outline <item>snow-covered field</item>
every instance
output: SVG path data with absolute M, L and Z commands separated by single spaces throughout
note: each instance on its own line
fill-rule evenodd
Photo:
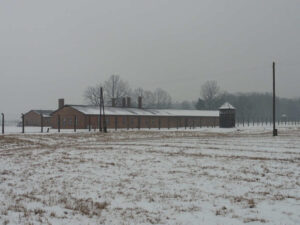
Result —
M 0 137 L 0 224 L 240 224 L 244 223 L 255 224 L 300 224 L 300 129 L 294 126 L 279 129 L 279 136 L 275 138 L 271 136 L 271 129 L 259 127 L 232 129 L 216 129 L 210 128 L 194 130 L 169 130 L 120 131 L 103 134 L 95 132 L 35 134 L 10 134 Z

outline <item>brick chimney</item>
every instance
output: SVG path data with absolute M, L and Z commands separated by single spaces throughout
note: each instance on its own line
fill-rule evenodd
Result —
M 58 108 L 60 109 L 64 107 L 64 99 L 62 98 L 63 99 L 58 99 Z
M 111 101 L 112 99 L 112 107 L 115 107 L 116 105 L 116 98 L 112 98 Z
M 141 110 L 142 106 L 142 96 L 139 96 L 138 99 L 138 108 L 140 108 Z
M 126 107 L 126 98 L 124 96 L 122 99 L 122 107 Z
M 127 97 L 127 106 L 128 108 L 131 107 L 131 98 L 129 97 Z

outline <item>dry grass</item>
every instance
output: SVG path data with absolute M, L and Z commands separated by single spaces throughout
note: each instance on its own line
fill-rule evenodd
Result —
M 236 135 L 236 133 L 216 134 L 187 131 L 156 132 L 152 131 L 132 131 L 107 134 L 92 133 L 32 135 L 9 135 L 0 138 L 0 163 L 5 166 L 0 170 L 0 191 L 5 200 L 0 208 L 0 221 L 4 223 L 12 211 L 19 216 L 19 224 L 50 224 L 51 219 L 70 220 L 74 218 L 84 218 L 92 224 L 104 224 L 109 221 L 121 221 L 126 224 L 154 224 L 175 223 L 178 215 L 190 215 L 209 212 L 220 219 L 224 217 L 244 223 L 258 222 L 265 223 L 270 220 L 263 215 L 262 203 L 268 204 L 272 207 L 281 202 L 289 204 L 300 199 L 296 192 L 284 195 L 285 190 L 293 190 L 299 187 L 299 173 L 294 168 L 300 165 L 300 155 L 292 143 L 297 141 L 295 133 L 287 133 L 279 139 L 268 139 L 269 133 Z M 295 216 L 288 208 L 284 215 Z M 31 203 L 38 205 L 33 210 L 30 206 Z M 284 150 L 276 148 L 280 144 Z M 115 203 L 120 201 L 120 206 Z

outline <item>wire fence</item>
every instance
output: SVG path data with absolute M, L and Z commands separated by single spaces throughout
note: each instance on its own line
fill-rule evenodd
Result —
M 75 125 L 73 129 L 65 129 L 61 128 L 57 129 L 47 126 L 25 126 L 24 123 L 15 124 L 7 123 L 6 125 L 5 120 L 4 114 L 2 114 L 1 123 L 1 134 L 9 134 L 28 133 L 32 134 L 47 133 L 64 133 L 87 132 L 99 132 L 99 128 L 94 128 L 88 127 L 85 129 L 78 129 Z M 184 126 L 170 127 L 164 127 L 156 126 L 144 128 L 131 127 L 129 122 L 129 126 L 117 129 L 113 128 L 108 128 L 108 132 L 112 132 L 117 130 L 121 131 L 128 130 L 170 130 L 174 131 L 179 130 L 181 131 L 186 130 L 205 130 L 210 129 L 215 130 L 220 129 L 218 125 L 214 123 L 209 125 L 201 124 L 194 123 L 184 124 Z M 248 119 L 236 118 L 236 124 L 235 129 L 250 128 L 252 129 L 256 127 L 259 128 L 270 128 L 274 125 L 270 119 L 262 120 L 264 119 Z M 286 127 L 300 127 L 300 120 L 295 121 L 291 120 L 277 120 L 276 125 L 279 129 Z M 223 129 L 228 129 L 226 128 L 220 128 Z

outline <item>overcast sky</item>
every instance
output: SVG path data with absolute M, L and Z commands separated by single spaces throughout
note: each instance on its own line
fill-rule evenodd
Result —
M 277 61 L 278 95 L 286 97 L 300 96 L 300 76 L 298 68 L 300 64 L 300 0 L 294 0 L 182 0 L 50 0 L 46 1 L 36 0 L 1 0 L 0 7 L 0 111 L 7 113 L 9 117 L 34 108 L 56 109 L 58 98 L 64 97 L 67 103 L 79 104 L 84 103 L 83 94 L 86 87 L 107 79 L 112 74 L 118 74 L 133 87 L 141 86 L 146 89 L 153 89 L 160 87 L 167 90 L 175 100 L 195 99 L 199 97 L 201 84 L 208 80 L 216 80 L 223 89 L 230 92 L 271 91 L 272 60 Z

